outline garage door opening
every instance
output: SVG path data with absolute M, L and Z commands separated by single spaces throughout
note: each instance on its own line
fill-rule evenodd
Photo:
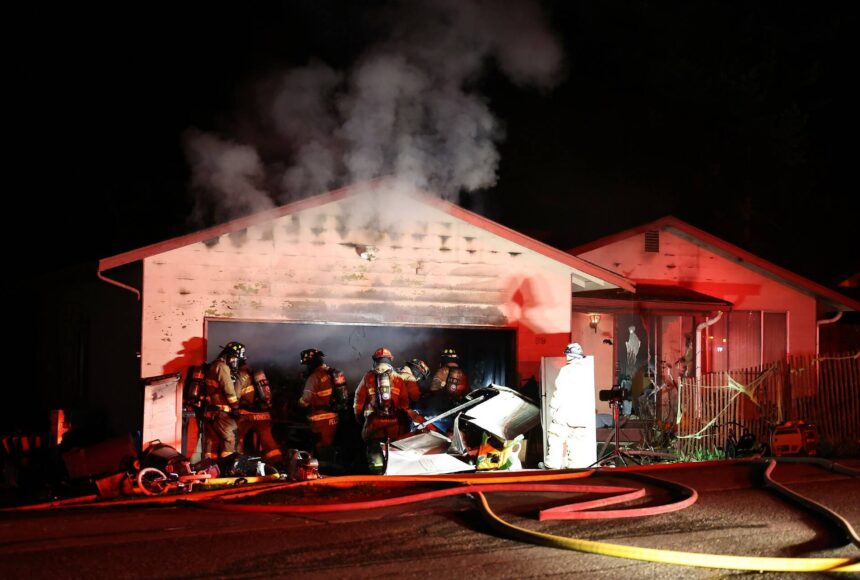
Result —
M 274 389 L 294 392 L 304 381 L 299 360 L 301 350 L 316 347 L 324 352 L 326 363 L 343 371 L 346 375 L 350 391 L 354 391 L 363 376 L 372 366 L 371 354 L 382 345 L 393 352 L 396 367 L 413 358 L 421 358 L 434 370 L 439 367 L 442 348 L 455 348 L 473 389 L 493 383 L 517 388 L 515 360 L 515 331 L 511 329 L 470 328 L 442 328 L 299 323 L 222 320 L 207 319 L 204 324 L 207 343 L 207 360 L 212 361 L 220 352 L 220 346 L 232 340 L 246 345 L 250 365 L 265 371 Z

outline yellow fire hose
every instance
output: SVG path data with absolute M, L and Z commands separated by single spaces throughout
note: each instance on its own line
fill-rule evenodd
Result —
M 778 572 L 860 572 L 860 565 L 857 558 L 778 558 L 739 556 L 673 551 L 622 545 L 571 538 L 537 532 L 516 526 L 501 519 L 491 509 L 483 493 L 477 493 L 479 504 L 485 517 L 492 527 L 510 537 L 538 545 L 622 558 L 658 563 L 713 568 Z
M 860 572 L 860 558 L 797 558 L 738 556 L 654 549 L 571 538 L 534 531 L 514 525 L 502 519 L 491 509 L 484 493 L 475 490 L 474 495 L 478 500 L 478 506 L 490 526 L 511 538 L 539 545 L 634 560 L 697 567 L 774 572 Z M 441 483 L 470 484 L 543 482 L 586 478 L 593 474 L 594 470 L 507 473 L 502 472 L 433 476 L 346 476 L 291 483 L 277 483 L 259 489 L 235 488 L 181 496 L 181 500 L 197 503 L 201 500 L 212 499 L 230 500 L 253 496 L 278 490 L 308 486 L 322 486 L 334 488 L 349 488 L 364 484 L 395 483 Z M 857 535 L 845 519 L 795 492 L 788 491 L 770 478 L 775 465 L 773 459 L 765 462 L 758 461 L 765 469 L 764 477 L 767 485 L 786 497 L 826 517 L 856 543 Z M 626 469 L 611 470 L 612 475 L 646 480 L 655 485 L 667 487 L 675 484 Z M 839 471 L 837 464 L 825 464 L 821 460 L 809 463 Z M 175 501 L 180 498 L 158 497 L 159 502 Z M 843 469 L 841 473 L 857 476 L 856 470 Z M 249 483 L 259 478 L 247 478 Z M 207 502 L 208 507 L 213 507 L 212 502 Z M 75 507 L 85 507 L 79 503 Z
M 476 490 L 478 505 L 487 521 L 494 529 L 514 539 L 544 546 L 648 562 L 698 567 L 771 572 L 860 572 L 860 560 L 856 558 L 803 558 L 738 556 L 665 550 L 623 545 L 564 537 L 530 530 L 514 525 L 502 519 L 491 509 L 484 493 Z M 320 486 L 339 488 L 347 488 L 362 484 L 383 483 L 410 483 L 443 482 L 467 484 L 482 482 L 508 483 L 564 480 L 588 477 L 593 474 L 593 470 L 582 471 L 539 473 L 513 475 L 491 474 L 474 474 L 458 476 L 400 476 L 396 477 L 374 476 L 349 476 L 308 481 L 297 485 Z M 647 480 L 652 483 L 666 487 L 674 485 L 659 479 L 637 473 L 614 471 L 615 475 Z M 772 460 L 762 464 L 766 466 L 765 479 L 771 482 L 770 475 L 776 462 Z

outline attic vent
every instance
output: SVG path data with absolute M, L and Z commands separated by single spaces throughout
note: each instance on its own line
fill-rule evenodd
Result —
M 644 244 L 644 251 L 651 253 L 659 253 L 660 238 L 658 230 L 645 231 Z

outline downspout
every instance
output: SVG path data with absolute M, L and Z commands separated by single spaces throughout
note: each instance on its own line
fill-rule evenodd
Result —
M 820 356 L 820 329 L 822 325 L 834 323 L 841 319 L 844 311 L 839 311 L 834 317 L 827 319 L 816 320 L 816 342 L 815 353 L 816 357 Z
M 101 270 L 98 270 L 97 273 L 98 278 L 108 283 L 119 287 L 132 292 L 136 295 L 138 301 L 142 300 L 141 299 L 141 291 L 131 286 L 125 284 L 121 282 L 108 278 L 102 274 Z
M 718 311 L 715 317 L 710 319 L 707 319 L 696 327 L 696 370 L 695 375 L 698 379 L 701 375 L 702 357 L 701 332 L 711 326 L 720 320 L 723 314 L 723 311 Z

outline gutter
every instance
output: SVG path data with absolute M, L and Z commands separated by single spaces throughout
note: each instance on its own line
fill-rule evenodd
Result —
M 820 354 L 820 330 L 822 325 L 834 323 L 841 319 L 844 311 L 839 311 L 834 317 L 827 319 L 816 320 L 816 337 L 815 354 L 817 358 Z
M 97 277 L 103 281 L 121 288 L 133 292 L 136 296 L 138 301 L 142 300 L 141 299 L 141 294 L 140 290 L 113 279 L 107 277 L 103 275 L 101 270 L 97 270 Z

